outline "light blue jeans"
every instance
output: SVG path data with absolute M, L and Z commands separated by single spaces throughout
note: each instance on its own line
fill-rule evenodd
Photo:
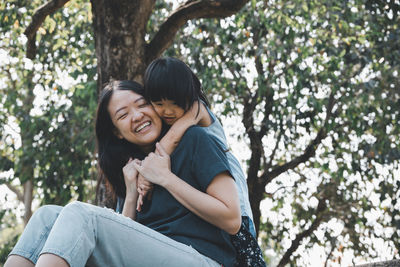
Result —
M 111 210 L 76 201 L 63 207 L 52 205 L 43 206 L 36 211 L 30 220 L 16 245 L 9 255 L 19 255 L 36 263 L 40 254 L 49 253 L 57 255 L 66 260 L 71 267 L 96 266 L 115 266 L 119 267 L 128 266 L 192 266 L 222 266 L 213 260 L 201 254 L 190 246 L 177 242 L 172 239 Z

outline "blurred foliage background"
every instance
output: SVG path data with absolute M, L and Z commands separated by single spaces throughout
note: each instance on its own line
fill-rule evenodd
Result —
M 163 55 L 179 57 L 190 65 L 201 79 L 205 90 L 224 125 L 233 149 L 239 145 L 246 147 L 241 157 L 248 179 L 250 198 L 261 245 L 267 262 L 274 266 L 299 266 L 312 265 L 339 266 L 379 260 L 398 258 L 400 226 L 399 204 L 400 171 L 399 167 L 400 151 L 400 4 L 398 0 L 309 1 L 291 0 L 257 1 L 250 1 L 238 12 L 231 17 L 189 20 L 176 34 L 171 45 L 163 51 Z M 38 28 L 36 37 L 37 51 L 33 58 L 27 58 L 25 31 L 42 1 L 14 1 L 0 2 L 0 181 L 2 193 L 0 219 L 0 263 L 4 261 L 34 209 L 43 204 L 64 205 L 73 199 L 95 202 L 96 172 L 95 142 L 93 127 L 98 90 L 97 81 L 98 61 L 94 43 L 108 36 L 94 36 L 91 2 L 80 0 L 68 1 L 64 6 L 48 16 Z M 145 26 L 145 40 L 150 41 L 162 28 L 163 23 L 184 1 L 157 1 Z

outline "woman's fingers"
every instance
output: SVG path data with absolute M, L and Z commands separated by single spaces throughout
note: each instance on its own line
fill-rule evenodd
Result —
M 155 184 L 159 184 L 163 182 L 166 176 L 166 175 L 170 173 L 170 158 L 169 156 L 160 144 L 157 144 L 156 149 L 156 153 L 151 153 L 143 160 L 142 160 L 140 165 L 134 161 L 132 163 L 138 172 L 145 177 L 145 179 Z
M 133 161 L 133 165 L 138 172 L 142 172 L 142 167 L 140 163 L 136 161 Z
M 145 179 L 143 175 L 139 174 L 138 178 L 139 184 L 140 186 L 147 187 L 152 187 L 152 183 Z

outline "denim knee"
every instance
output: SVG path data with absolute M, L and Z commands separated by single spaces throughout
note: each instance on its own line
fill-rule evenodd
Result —
M 95 217 L 91 208 L 92 205 L 83 202 L 77 201 L 73 201 L 66 205 L 62 210 L 59 218 L 62 220 L 67 220 L 71 222 L 74 221 L 76 227 L 79 225 L 83 227 L 90 221 L 94 221 L 92 220 L 96 218 Z
M 65 205 L 64 209 L 70 209 L 78 211 L 82 211 L 80 210 L 85 209 L 86 204 L 83 202 L 75 200 L 71 202 L 66 205 Z
M 42 206 L 35 211 L 32 216 L 28 223 L 33 224 L 34 222 L 36 226 L 38 223 L 47 227 L 50 228 L 52 227 L 60 212 L 62 208 L 61 206 L 51 205 L 44 205 L 46 206 Z
M 61 213 L 69 214 L 69 215 L 73 214 L 85 219 L 85 222 L 92 214 L 86 203 L 78 201 L 73 201 L 69 203 L 63 208 Z

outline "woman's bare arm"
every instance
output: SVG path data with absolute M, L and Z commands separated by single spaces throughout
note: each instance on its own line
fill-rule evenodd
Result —
M 240 208 L 237 190 L 234 181 L 230 175 L 226 172 L 221 173 L 214 177 L 207 189 L 205 193 L 193 187 L 178 177 L 170 171 L 170 166 L 169 155 L 162 148 L 159 143 L 157 146 L 157 153 L 150 153 L 146 159 L 141 162 L 141 165 L 134 164 L 138 171 L 148 180 L 163 187 L 167 190 L 184 206 L 192 212 L 206 221 L 224 230 L 230 234 L 235 234 L 239 230 L 241 223 Z
M 136 209 L 138 197 L 139 194 L 137 188 L 137 181 L 138 173 L 134 165 L 135 160 L 130 159 L 127 164 L 123 167 L 123 171 L 124 179 L 126 187 L 126 195 L 124 205 L 122 212 L 123 215 L 130 218 L 134 220 L 136 219 Z
M 224 230 L 230 234 L 236 234 L 239 230 L 241 223 L 240 208 L 235 183 L 228 173 L 222 173 L 217 175 L 210 184 L 207 189 L 207 193 L 204 193 L 196 189 L 172 173 L 169 173 L 170 176 L 162 186 L 166 188 L 181 204 L 201 218 L 214 225 Z

